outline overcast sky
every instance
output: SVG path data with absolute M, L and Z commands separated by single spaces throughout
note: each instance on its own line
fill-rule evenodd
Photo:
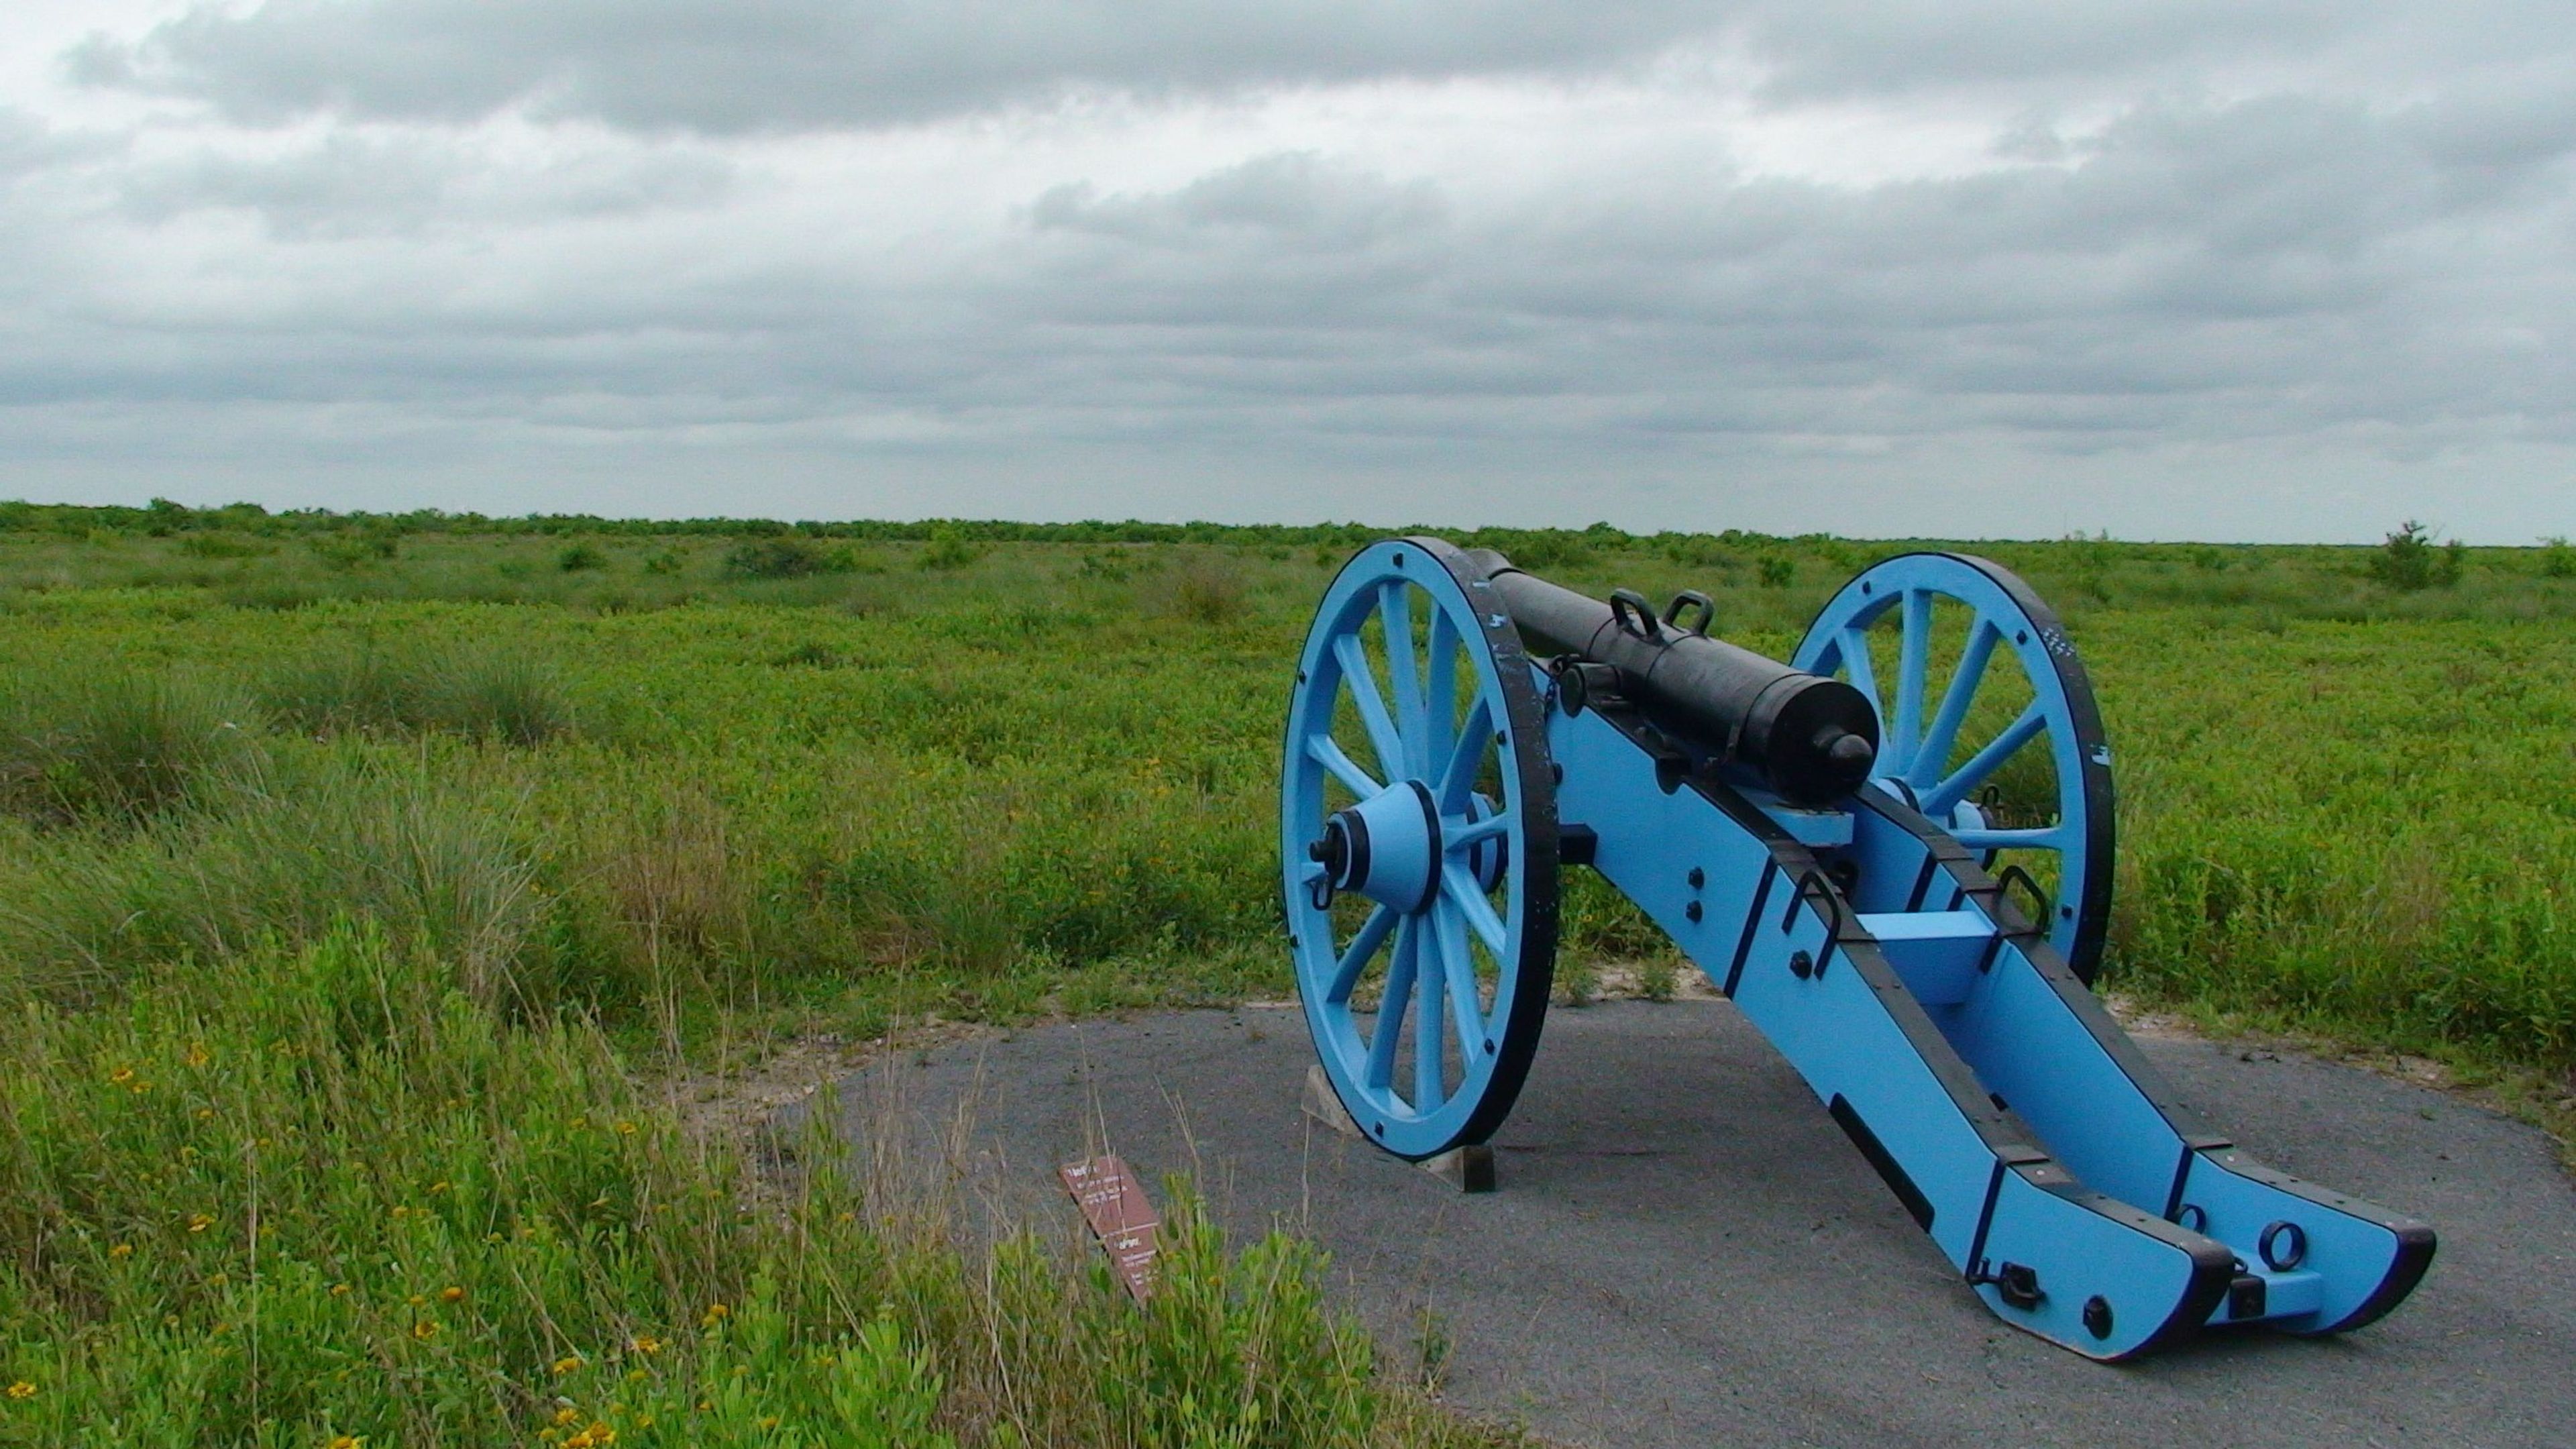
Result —
M 667 515 L 1113 517 L 1545 524 L 1972 536 L 2362 540 L 2415 516 L 2479 542 L 2576 532 L 2576 20 L 2565 0 L 1770 0 L 1736 4 L 1537 0 L 1008 0 L 16 0 L 0 10 L 0 496 Z

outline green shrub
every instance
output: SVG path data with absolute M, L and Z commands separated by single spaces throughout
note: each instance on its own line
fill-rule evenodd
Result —
M 607 565 L 607 557 L 599 548 L 587 543 L 576 543 L 561 550 L 557 555 L 557 566 L 560 572 L 570 573 L 601 569 Z
M 1787 588 L 1795 581 L 1795 564 L 1789 557 L 1776 553 L 1762 555 L 1757 564 L 1757 575 L 1759 583 L 1766 588 Z
M 185 535 L 178 544 L 180 551 L 195 557 L 211 559 L 236 559 L 260 556 L 273 551 L 271 546 L 219 532 L 202 532 Z
M 310 584 L 290 579 L 254 578 L 235 582 L 219 589 L 219 596 L 225 604 L 238 609 L 277 612 L 289 612 L 309 607 L 320 602 L 327 594 Z
M 2392 589 L 2412 592 L 2438 586 L 2456 585 L 2464 574 L 2466 549 L 2457 539 L 2437 548 L 2427 527 L 2410 519 L 2387 536 L 2368 564 L 2371 578 Z
M 832 559 L 806 539 L 755 539 L 724 555 L 725 578 L 803 578 L 811 572 L 832 572 Z
M 966 567 L 980 560 L 986 551 L 982 546 L 971 541 L 955 528 L 945 526 L 935 530 L 928 544 L 919 557 L 920 568 L 930 571 L 952 571 Z
M 644 573 L 655 576 L 673 576 L 679 574 L 684 566 L 684 559 L 675 549 L 663 548 L 646 555 L 643 564 Z
M 2576 578 L 2576 548 L 2571 548 L 2568 539 L 2562 536 L 2545 539 L 2539 558 L 2539 573 L 2546 578 Z
M 398 536 L 388 531 L 368 529 L 347 533 L 312 537 L 307 540 L 307 548 L 327 566 L 343 571 L 397 558 L 400 552 Z
M 239 690 L 195 674 L 118 671 L 83 683 L 41 688 L 15 701 L 0 746 L 0 789 L 22 811 L 57 820 L 116 820 L 130 824 L 186 803 L 203 803 L 215 792 L 252 783 L 265 760 L 259 711 Z

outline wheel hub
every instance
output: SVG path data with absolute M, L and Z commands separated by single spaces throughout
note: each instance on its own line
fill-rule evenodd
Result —
M 1438 815 L 1429 790 L 1418 780 L 1403 780 L 1357 805 L 1333 812 L 1326 820 L 1322 836 L 1307 846 L 1307 857 L 1325 868 L 1315 883 L 1315 901 L 1321 909 L 1338 893 L 1355 892 L 1406 914 L 1421 909 L 1438 891 L 1442 843 Z

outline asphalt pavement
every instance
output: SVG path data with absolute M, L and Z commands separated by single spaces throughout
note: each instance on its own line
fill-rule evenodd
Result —
M 1340 1300 L 1367 1320 L 1399 1367 L 1417 1362 L 1427 1322 L 1446 1343 L 1444 1394 L 1456 1405 L 1566 1443 L 1603 1446 L 1820 1445 L 2576 1446 L 2576 1194 L 2540 1133 L 2441 1093 L 2299 1054 L 2169 1037 L 2141 1043 L 2217 1127 L 2273 1166 L 2429 1221 L 2442 1236 L 2438 1259 L 2412 1299 L 2374 1326 L 2330 1340 L 2239 1332 L 2127 1365 L 2100 1366 L 2002 1325 L 1963 1286 L 1785 1063 L 1722 1001 L 1557 1009 L 1516 1114 L 1496 1138 L 1498 1192 L 1474 1196 L 1322 1127 L 1299 1110 L 1310 1047 L 1294 1008 L 1182 1013 L 1049 1026 L 898 1057 L 843 1087 L 844 1131 L 932 1140 L 979 1200 L 1013 1221 L 1074 1222 L 1054 1167 L 1106 1146 L 1148 1180 L 1191 1171 L 1231 1234 L 1288 1226 L 1327 1247 Z

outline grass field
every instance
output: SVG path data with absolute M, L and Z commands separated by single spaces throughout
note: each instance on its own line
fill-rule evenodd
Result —
M 824 1161 L 787 1199 L 756 1195 L 735 1145 L 688 1134 L 655 1085 L 810 1030 L 872 1037 L 921 1017 L 998 1018 L 1285 993 L 1274 901 L 1275 734 L 1311 600 L 1365 531 L 861 526 L 805 530 L 0 508 L 0 1153 L 0 1443 L 700 1443 L 1245 1443 L 1476 1441 L 1374 1367 L 1364 1338 L 1317 1299 L 1315 1266 L 1284 1239 L 1237 1252 L 1190 1232 L 1159 1306 L 1139 1315 L 1049 1246 L 970 1252 L 903 1185 Z M 2563 1074 L 2576 1063 L 2576 566 L 2563 547 L 2430 555 L 2427 577 L 2390 576 L 2383 551 L 2066 542 L 1987 545 L 2069 615 L 2117 744 L 2124 838 L 2109 979 L 2139 998 L 2484 1066 Z M 1485 538 L 1573 586 L 1708 589 L 1738 641 L 1782 654 L 1825 594 L 1894 544 L 1591 532 Z M 1597 881 L 1572 873 L 1569 956 L 1651 956 L 1656 941 Z

